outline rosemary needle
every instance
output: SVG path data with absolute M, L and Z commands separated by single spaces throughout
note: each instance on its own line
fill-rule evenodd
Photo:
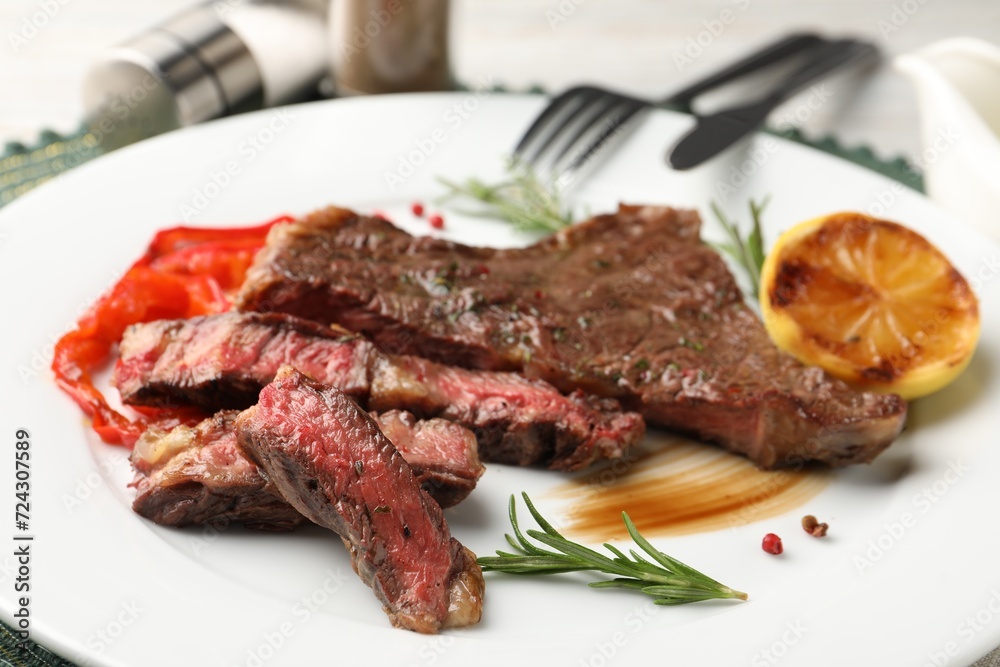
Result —
M 469 215 L 498 218 L 510 222 L 521 231 L 549 233 L 557 231 L 572 224 L 573 220 L 572 213 L 563 203 L 555 186 L 544 183 L 531 168 L 515 160 L 508 162 L 508 179 L 495 185 L 490 185 L 471 177 L 463 185 L 441 178 L 437 179 L 450 190 L 439 201 L 446 201 L 456 198 L 468 198 L 479 202 L 480 210 L 462 212 Z
M 729 237 L 730 243 L 710 243 L 713 247 L 728 254 L 742 267 L 749 277 L 754 298 L 759 297 L 760 276 L 765 257 L 761 227 L 761 216 L 770 198 L 765 198 L 759 205 L 751 199 L 749 203 L 752 222 L 751 230 L 745 239 L 740 234 L 739 226 L 727 218 L 716 203 L 712 202 L 711 206 L 712 210 Z
M 484 571 L 496 571 L 511 574 L 540 575 L 582 571 L 597 571 L 616 576 L 610 580 L 592 582 L 588 585 L 595 588 L 630 588 L 651 596 L 656 605 L 677 605 L 711 599 L 747 599 L 747 594 L 730 588 L 656 549 L 642 536 L 626 513 L 621 513 L 630 537 L 649 559 L 630 549 L 629 556 L 610 544 L 603 544 L 610 556 L 573 542 L 561 535 L 536 509 L 527 494 L 522 492 L 525 504 L 541 530 L 532 529 L 522 532 L 517 520 L 515 495 L 510 496 L 509 515 L 514 535 L 506 534 L 506 540 L 517 553 L 496 550 L 497 556 L 476 559 Z M 529 537 L 553 549 L 547 550 L 529 541 Z

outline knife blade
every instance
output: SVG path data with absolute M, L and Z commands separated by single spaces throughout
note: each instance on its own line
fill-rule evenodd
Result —
M 773 90 L 751 103 L 735 106 L 710 115 L 696 117 L 696 126 L 679 140 L 668 154 L 667 161 L 673 169 L 682 170 L 693 168 L 718 154 L 761 126 L 774 109 L 793 95 L 823 77 L 839 69 L 873 63 L 879 59 L 879 51 L 872 43 L 852 39 L 841 39 L 820 44 L 814 48 L 807 61 L 803 64 Z

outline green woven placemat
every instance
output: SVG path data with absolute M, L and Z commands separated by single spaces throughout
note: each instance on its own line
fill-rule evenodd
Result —
M 841 158 L 893 179 L 920 193 L 925 193 L 922 173 L 901 157 L 887 160 L 879 157 L 868 146 L 845 147 L 836 138 L 829 136 L 818 139 L 810 139 L 795 128 L 779 129 L 766 129 L 768 133 L 808 146 Z
M 8 144 L 0 158 L 0 207 L 58 175 L 105 153 L 96 136 L 82 127 L 77 133 L 62 135 L 48 131 L 42 133 L 37 144 L 30 146 L 17 143 Z M 915 190 L 923 193 L 923 182 L 920 174 L 901 158 L 883 160 L 866 147 L 843 147 L 833 136 L 816 140 L 810 139 L 795 129 L 769 130 L 767 132 L 839 157 L 894 179 Z M 73 663 L 68 662 L 33 642 L 22 644 L 9 626 L 0 621 L 0 667 L 75 667 Z
M 42 132 L 36 145 L 30 146 L 14 142 L 8 143 L 0 157 L 0 208 L 48 180 L 97 157 L 105 152 L 96 136 L 82 128 L 77 132 L 67 136 L 48 131 Z

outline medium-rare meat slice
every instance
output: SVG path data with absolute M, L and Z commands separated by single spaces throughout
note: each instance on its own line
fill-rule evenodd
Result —
M 132 506 L 135 512 L 159 524 L 171 526 L 202 525 L 225 525 L 233 521 L 243 522 L 247 527 L 264 530 L 290 530 L 303 521 L 303 517 L 281 497 L 237 446 L 234 420 L 239 411 L 222 411 L 194 426 L 179 426 L 167 431 L 151 428 L 136 443 L 130 459 L 137 476 L 132 485 L 138 490 Z M 453 506 L 468 496 L 485 470 L 478 457 L 475 436 L 465 428 L 444 419 L 418 420 L 408 413 L 394 410 L 372 415 L 384 433 L 407 461 L 419 484 L 443 507 Z
M 418 420 L 410 413 L 398 410 L 390 410 L 382 413 L 370 413 L 380 429 L 406 461 L 421 487 L 443 508 L 454 506 L 466 498 L 474 488 L 485 470 L 478 456 L 478 447 L 475 434 L 456 423 L 443 419 Z
M 384 220 L 333 207 L 273 229 L 250 270 L 236 303 L 243 310 L 278 311 L 342 326 L 365 335 L 383 349 L 477 369 L 510 370 L 546 380 L 562 390 L 578 389 L 617 398 L 653 423 L 722 444 L 766 468 L 817 460 L 836 466 L 870 461 L 897 436 L 905 419 L 906 403 L 897 396 L 857 392 L 816 368 L 805 366 L 774 347 L 757 316 L 745 305 L 740 290 L 719 255 L 700 240 L 700 220 L 695 212 L 659 207 L 621 206 L 617 213 L 595 217 L 520 250 L 470 247 L 436 238 L 410 236 Z
M 276 315 L 247 319 L 260 326 L 242 326 L 239 314 L 225 314 L 182 320 L 162 320 L 129 326 L 121 342 L 113 380 L 126 404 L 160 406 L 194 405 L 213 411 L 226 408 L 243 409 L 255 403 L 261 388 L 269 382 L 282 365 L 291 363 L 311 377 L 337 387 L 355 398 L 366 399 L 369 387 L 367 364 L 374 347 L 362 338 L 345 331 L 338 332 L 317 324 Z
M 222 411 L 192 427 L 182 425 L 167 431 L 149 429 L 135 444 L 130 459 L 137 476 L 132 485 L 138 490 L 132 506 L 135 512 L 159 524 L 171 526 L 202 525 L 225 525 L 232 521 L 242 522 L 248 527 L 264 530 L 289 530 L 302 523 L 303 517 L 281 497 L 260 473 L 259 468 L 244 456 L 237 444 L 235 422 L 238 411 Z
M 484 583 L 474 555 L 451 536 L 442 511 L 418 483 L 406 462 L 370 416 L 342 391 L 316 383 L 287 366 L 260 393 L 258 404 L 241 413 L 236 420 L 238 441 L 246 454 L 257 463 L 288 502 L 309 519 L 339 534 L 350 551 L 355 571 L 375 592 L 394 626 L 431 634 L 443 628 L 470 625 L 480 620 Z
M 260 389 L 272 379 L 280 366 L 289 363 L 321 383 L 341 388 L 363 405 L 374 410 L 404 409 L 422 418 L 441 417 L 465 426 L 476 434 L 482 460 L 525 465 L 540 463 L 556 469 L 579 469 L 599 459 L 619 457 L 644 434 L 644 424 L 639 414 L 622 412 L 617 401 L 597 398 L 577 392 L 567 397 L 543 381 L 526 379 L 514 373 L 475 371 L 444 366 L 415 357 L 386 355 L 358 336 L 287 315 L 232 312 L 183 320 L 159 321 L 134 325 L 124 333 L 114 379 L 125 403 L 158 406 L 194 404 L 211 412 L 224 407 L 243 408 L 253 404 Z
M 373 358 L 371 392 L 368 406 L 374 409 L 400 408 L 425 416 L 436 416 L 465 425 L 475 432 L 484 460 L 524 466 L 546 461 L 551 468 L 577 470 L 603 458 L 620 458 L 628 448 L 639 441 L 645 433 L 644 423 L 638 414 L 622 411 L 617 400 L 599 398 L 578 390 L 565 397 L 547 383 L 507 372 L 472 371 L 444 365 L 409 355 L 391 356 L 379 354 Z

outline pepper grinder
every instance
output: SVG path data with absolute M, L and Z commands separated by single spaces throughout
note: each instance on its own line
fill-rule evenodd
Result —
M 449 0 L 332 0 L 330 7 L 330 60 L 337 95 L 348 95 L 447 90 L 453 88 L 449 59 Z
M 100 55 L 89 70 L 84 83 L 84 102 L 90 130 L 107 151 L 165 131 L 232 114 L 298 101 L 316 94 L 317 86 L 328 70 L 326 19 L 328 0 L 223 0 L 201 4 Z

